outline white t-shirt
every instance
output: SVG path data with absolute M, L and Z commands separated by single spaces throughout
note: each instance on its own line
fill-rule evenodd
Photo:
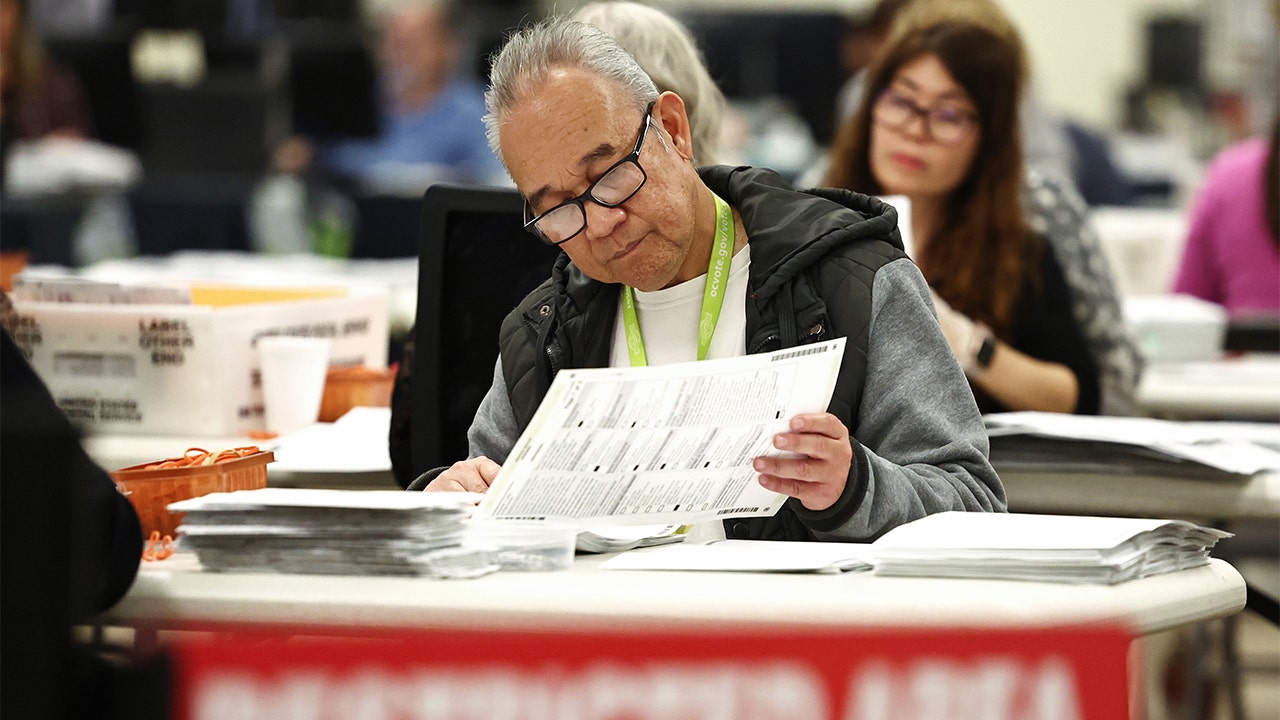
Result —
M 698 277 L 668 288 L 650 292 L 634 291 L 636 314 L 640 327 L 648 364 L 659 365 L 697 360 L 698 332 L 707 275 Z M 750 245 L 734 254 L 722 307 L 708 353 L 708 359 L 738 357 L 745 353 L 745 298 L 748 282 L 750 262 Z M 626 340 L 621 299 L 619 299 L 610 356 L 610 367 L 629 367 L 630 361 Z
M 668 288 L 650 292 L 634 291 L 636 311 L 648 363 L 654 365 L 693 361 L 697 360 L 698 332 L 707 275 L 698 277 Z M 734 254 L 722 307 L 708 352 L 708 359 L 742 356 L 746 351 L 746 332 L 745 303 L 750 267 L 750 245 Z M 610 356 L 610 367 L 630 367 L 621 300 L 619 299 Z M 686 542 L 702 542 L 725 538 L 722 520 L 715 520 L 695 524 L 689 532 Z

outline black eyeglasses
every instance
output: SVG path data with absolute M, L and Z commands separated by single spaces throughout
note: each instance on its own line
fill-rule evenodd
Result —
M 891 89 L 885 89 L 878 98 L 873 109 L 874 119 L 887 127 L 902 130 L 917 116 L 922 119 L 926 135 L 938 142 L 946 144 L 954 144 L 960 142 L 971 130 L 977 119 L 974 113 L 959 107 L 944 105 L 926 108 L 919 105 L 913 100 Z
M 535 217 L 531 217 L 531 209 L 526 201 L 524 207 L 524 228 L 551 245 L 561 245 L 581 233 L 586 228 L 586 214 L 584 202 L 588 200 L 607 208 L 617 208 L 635 195 L 648 179 L 639 162 L 639 157 L 651 120 L 651 113 L 655 103 L 651 102 L 646 108 L 635 146 L 631 152 L 606 170 L 581 195 L 566 201 Z

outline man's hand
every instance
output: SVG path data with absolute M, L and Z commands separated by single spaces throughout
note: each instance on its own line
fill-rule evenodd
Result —
M 848 430 L 839 419 L 830 413 L 800 414 L 791 419 L 791 431 L 774 435 L 774 447 L 801 455 L 801 457 L 756 457 L 753 468 L 760 473 L 759 483 L 767 489 L 797 498 L 807 510 L 818 511 L 827 509 L 840 497 L 846 485 L 852 461 L 852 450 Z
M 457 462 L 430 482 L 423 492 L 442 491 L 458 491 L 484 493 L 497 476 L 501 466 L 485 456 Z

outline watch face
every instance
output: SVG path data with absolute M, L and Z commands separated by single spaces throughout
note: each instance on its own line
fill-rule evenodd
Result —
M 987 335 L 984 339 L 976 355 L 977 364 L 984 369 L 989 366 L 997 344 L 996 339 L 991 335 Z

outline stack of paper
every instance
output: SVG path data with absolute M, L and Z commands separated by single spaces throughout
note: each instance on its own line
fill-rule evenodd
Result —
M 408 493 L 400 491 L 355 491 L 270 488 L 260 490 L 217 493 L 169 504 L 170 511 L 187 513 L 178 530 L 182 547 L 194 550 L 203 566 L 210 571 L 359 575 L 477 576 L 496 569 L 487 553 L 461 550 L 464 522 L 471 514 L 479 496 L 465 493 Z
M 884 575 L 980 578 L 1110 584 L 1207 564 L 1210 547 L 1232 534 L 1179 520 L 1021 514 L 949 512 L 932 515 L 895 528 L 872 543 L 876 573 Z
M 1154 419 L 1084 416 L 1036 412 L 1013 412 L 984 415 L 990 439 L 992 463 L 1000 470 L 1041 470 L 1057 472 L 1106 472 L 1206 478 L 1249 476 L 1259 472 L 1280 469 L 1280 427 L 1273 423 L 1235 423 L 1177 422 Z

